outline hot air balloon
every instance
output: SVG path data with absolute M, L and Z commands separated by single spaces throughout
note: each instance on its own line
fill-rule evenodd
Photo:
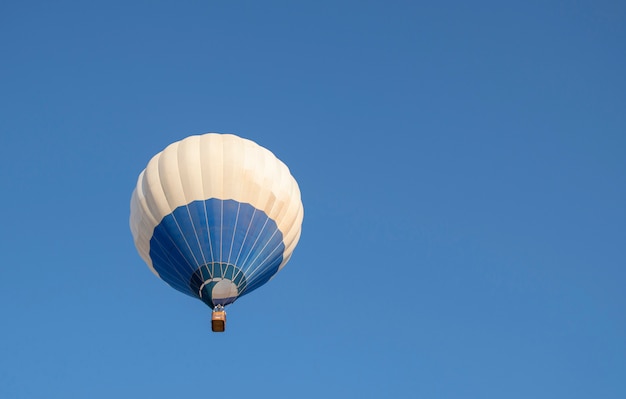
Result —
M 139 176 L 130 204 L 130 227 L 138 252 L 153 273 L 176 290 L 202 301 L 212 309 L 212 331 L 224 331 L 226 319 L 225 307 L 266 283 L 287 264 L 300 237 L 303 218 L 303 208 L 299 187 L 287 166 L 269 151 L 252 141 L 230 134 L 209 133 L 188 137 L 170 145 L 153 157 Z

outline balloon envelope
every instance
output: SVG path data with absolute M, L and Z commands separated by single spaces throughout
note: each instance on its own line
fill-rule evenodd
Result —
M 264 284 L 288 262 L 299 239 L 303 217 L 303 207 L 298 185 L 286 166 L 269 151 L 253 142 L 233 135 L 211 134 L 192 136 L 170 145 L 152 158 L 140 175 L 131 199 L 130 226 L 138 252 L 154 274 L 179 291 L 201 300 L 211 307 L 227 305 Z

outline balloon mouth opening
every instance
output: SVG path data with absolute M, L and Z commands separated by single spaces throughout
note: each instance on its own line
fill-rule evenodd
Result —
M 234 302 L 239 296 L 243 295 L 248 284 L 243 271 L 236 266 L 228 263 L 218 262 L 212 262 L 204 265 L 198 268 L 189 281 L 189 286 L 193 295 L 212 308 L 219 305 L 224 306 Z
M 232 280 L 219 277 L 205 281 L 200 288 L 199 293 L 200 299 L 213 307 L 218 306 L 225 306 L 235 301 L 239 295 L 239 291 L 237 285 Z

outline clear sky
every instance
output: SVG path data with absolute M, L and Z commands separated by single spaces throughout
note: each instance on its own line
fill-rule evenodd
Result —
M 8 398 L 415 398 L 626 398 L 626 3 L 618 1 L 248 1 L 62 1 L 4 1 L 0 6 L 0 201 L 0 398 Z M 204 132 L 234 133 L 267 147 L 286 163 L 300 184 L 305 210 L 302 239 L 287 267 L 265 286 L 229 307 L 227 333 L 211 334 L 209 307 L 172 289 L 152 275 L 135 250 L 128 225 L 130 194 L 149 158 L 173 141 Z

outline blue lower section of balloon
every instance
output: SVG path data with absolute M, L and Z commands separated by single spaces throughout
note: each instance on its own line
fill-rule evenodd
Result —
M 163 280 L 176 289 L 188 295 L 201 299 L 210 306 L 227 304 L 263 285 L 276 273 L 283 259 L 284 248 L 283 237 L 275 222 L 263 212 L 246 203 L 242 203 L 232 200 L 209 199 L 204 201 L 195 201 L 185 206 L 181 206 L 165 217 L 154 230 L 150 243 L 150 255 L 154 268 Z M 203 283 L 217 278 L 231 280 L 236 287 L 237 295 L 231 298 L 213 299 L 209 292 L 212 282 L 205 284 L 202 296 L 199 290 Z

